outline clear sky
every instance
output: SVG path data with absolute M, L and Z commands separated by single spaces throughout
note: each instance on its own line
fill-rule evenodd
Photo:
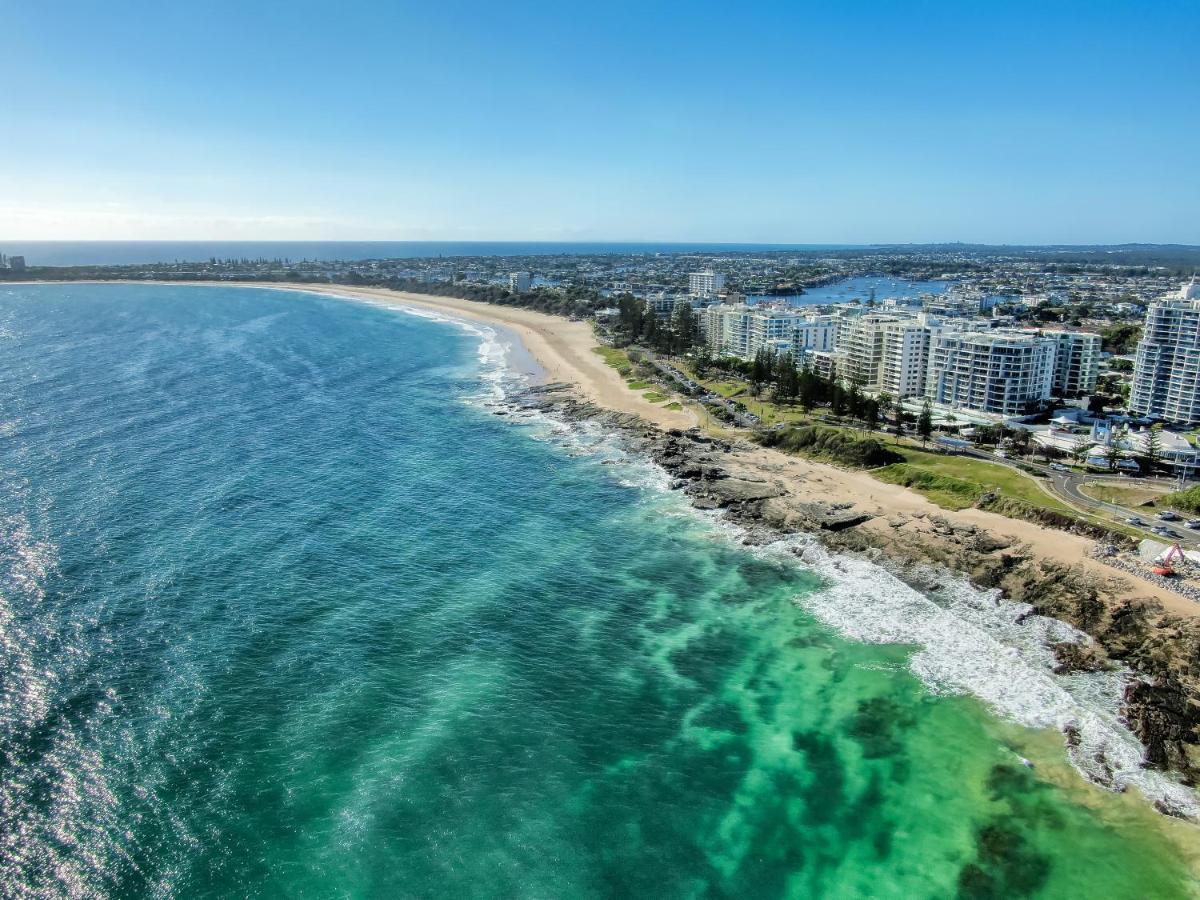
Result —
M 0 18 L 0 239 L 367 239 L 656 240 L 759 242 L 1200 242 L 1200 0 L 1129 2 L 724 2 L 660 3 L 358 2 L 144 3 L 55 0 L 6 4 Z

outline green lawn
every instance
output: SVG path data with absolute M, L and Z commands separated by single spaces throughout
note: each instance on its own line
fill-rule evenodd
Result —
M 652 403 L 659 403 L 668 399 L 668 396 L 656 391 L 649 391 L 642 395 L 646 400 Z
M 1080 486 L 1080 492 L 1094 499 L 1122 506 L 1132 507 L 1152 504 L 1166 495 L 1167 491 L 1135 486 L 1130 487 L 1093 482 L 1087 482 Z
M 600 345 L 592 348 L 594 352 L 603 358 L 606 364 L 614 368 L 623 376 L 628 376 L 632 371 L 632 364 L 627 354 L 624 350 Z
M 982 491 L 991 491 L 1021 500 L 1037 506 L 1075 515 L 1074 509 L 1042 490 L 1034 480 L 1006 466 L 960 455 L 932 453 L 903 444 L 893 444 L 893 449 L 905 456 L 908 465 L 935 474 L 979 485 Z M 953 492 L 957 506 L 947 508 L 962 508 L 963 494 L 957 490 Z M 941 505 L 948 505 L 931 495 L 938 491 L 932 490 L 929 497 Z
M 740 397 L 748 392 L 748 386 L 744 382 L 733 380 L 715 380 L 703 382 L 705 386 L 715 393 L 727 398 L 731 398 Z
M 650 382 L 639 380 L 631 380 L 627 382 L 629 388 L 633 390 L 644 390 L 653 386 Z

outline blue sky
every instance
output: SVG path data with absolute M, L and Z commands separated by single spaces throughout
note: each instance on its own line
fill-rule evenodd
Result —
M 1200 67 L 1196 61 L 1200 2 L 1015 2 L 567 3 L 104 3 L 11 3 L 3 10 L 0 61 L 0 239 L 449 239 L 824 242 L 940 241 L 1037 242 L 1200 241 Z

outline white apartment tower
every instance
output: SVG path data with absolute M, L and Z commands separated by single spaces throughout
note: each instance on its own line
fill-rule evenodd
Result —
M 531 286 L 531 278 L 529 272 L 515 272 L 509 274 L 509 291 L 516 293 L 525 293 L 529 291 Z
M 842 321 L 838 336 L 839 375 L 870 392 L 878 390 L 883 361 L 884 331 L 885 323 L 892 321 L 891 317 L 875 314 L 865 314 L 857 318 Z
M 1025 413 L 1028 403 L 1049 399 L 1054 378 L 1057 342 L 1053 337 L 1024 333 L 1000 332 L 944 332 L 931 334 L 925 396 L 933 402 L 946 406 L 1005 416 L 1016 416 Z
M 884 327 L 883 358 L 879 381 L 880 390 L 884 391 L 896 398 L 903 398 L 922 395 L 925 387 L 931 331 L 930 325 L 923 319 L 888 322 Z
M 925 318 L 868 313 L 855 318 L 841 320 L 838 334 L 839 370 L 844 377 L 870 391 L 885 391 L 895 397 L 905 397 L 923 394 L 924 389 L 930 327 Z
M 706 307 L 701 313 L 702 329 L 708 344 L 714 351 L 747 359 L 754 357 L 760 349 L 794 353 L 798 358 L 801 354 L 834 349 L 836 327 L 832 317 L 779 308 L 724 304 Z
M 1174 424 L 1189 425 L 1200 423 L 1200 285 L 1194 277 L 1191 283 L 1182 287 L 1178 294 L 1151 303 L 1147 311 L 1143 333 L 1136 352 L 1133 384 L 1130 401 L 1130 409 L 1140 415 L 1160 418 Z
M 1057 343 L 1055 373 L 1053 389 L 1061 397 L 1076 397 L 1093 393 L 1097 384 L 1102 340 L 1099 334 L 1084 332 L 1060 331 L 1045 331 L 1046 335 L 1055 339 Z
M 725 289 L 725 276 L 709 269 L 704 271 L 689 273 L 689 293 L 694 296 L 704 298 L 714 298 Z

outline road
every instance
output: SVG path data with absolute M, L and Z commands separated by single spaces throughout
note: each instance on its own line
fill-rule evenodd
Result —
M 961 453 L 995 464 L 1004 465 L 1040 484 L 1077 511 L 1091 513 L 1103 518 L 1115 517 L 1120 523 L 1141 533 L 1148 538 L 1164 542 L 1176 541 L 1188 549 L 1200 549 L 1200 532 L 1186 528 L 1181 521 L 1160 522 L 1145 510 L 1137 510 L 1098 500 L 1084 494 L 1080 489 L 1085 482 L 1111 483 L 1124 486 L 1159 480 L 1058 471 L 1046 465 L 1027 460 L 1020 460 L 1023 465 L 1042 473 L 1046 478 L 1035 478 L 1019 467 L 1011 460 L 999 458 L 989 453 L 970 448 Z M 706 403 L 720 405 L 728 411 L 736 424 L 750 429 L 759 423 L 757 417 L 747 411 L 738 409 L 734 402 L 710 391 L 679 369 L 653 354 L 646 353 L 647 360 L 659 373 L 684 385 L 694 398 Z M 1168 537 L 1154 534 L 1149 528 L 1160 524 L 1170 528 L 1176 536 Z M 1136 516 L 1147 522 L 1147 527 L 1133 526 L 1127 520 Z
M 1135 486 L 1146 481 L 1156 481 L 1160 479 L 1143 479 L 1126 476 L 1111 476 L 1060 471 L 1052 469 L 1047 465 L 1022 459 L 1021 464 L 1047 475 L 1046 479 L 1032 479 L 1049 488 L 1062 500 L 1078 509 L 1105 517 L 1114 517 L 1126 526 L 1143 533 L 1145 537 L 1167 543 L 1175 541 L 1190 549 L 1200 549 L 1200 533 L 1184 527 L 1182 520 L 1171 522 L 1160 522 L 1154 518 L 1154 514 L 1146 510 L 1138 510 L 1098 500 L 1083 493 L 1080 488 L 1083 484 L 1091 482 L 1109 483 L 1124 487 Z M 1013 462 L 978 450 L 966 450 L 964 454 L 994 463 L 1004 465 L 1026 476 L 1031 477 Z M 1142 518 L 1150 526 L 1164 524 L 1178 535 L 1170 538 L 1155 534 L 1147 527 L 1131 526 L 1126 520 L 1132 517 Z
M 706 404 L 719 405 L 728 412 L 737 426 L 751 429 L 760 423 L 758 417 L 746 410 L 740 409 L 734 401 L 710 391 L 682 371 L 647 351 L 643 351 L 648 362 L 662 375 L 683 385 L 692 398 Z

